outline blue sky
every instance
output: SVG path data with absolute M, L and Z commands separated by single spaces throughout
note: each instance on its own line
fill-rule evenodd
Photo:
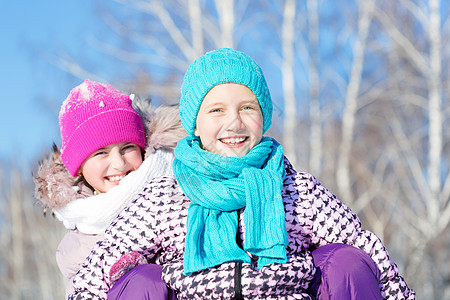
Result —
M 96 26 L 98 19 L 94 13 L 92 0 L 76 0 L 52 1 L 48 0 L 28 1 L 4 1 L 1 6 L 0 15 L 0 31 L 1 35 L 0 60 L 0 77 L 1 103 L 0 134 L 2 141 L 0 145 L 0 162 L 13 162 L 19 164 L 24 164 L 32 163 L 41 158 L 44 152 L 48 152 L 53 142 L 60 143 L 57 116 L 59 106 L 71 89 L 82 81 L 61 71 L 44 59 L 45 53 L 68 49 L 73 53 L 79 53 L 83 51 L 86 37 Z

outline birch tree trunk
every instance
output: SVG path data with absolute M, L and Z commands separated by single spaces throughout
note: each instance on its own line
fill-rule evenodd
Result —
M 285 156 L 289 158 L 290 162 L 295 166 L 296 162 L 295 141 L 296 143 L 296 122 L 297 118 L 296 109 L 294 76 L 294 25 L 296 13 L 296 0 L 286 0 L 284 4 L 283 13 L 282 36 L 282 69 L 281 67 L 282 75 L 283 94 L 284 100 L 284 115 L 283 138 L 283 144 Z
M 202 23 L 202 14 L 199 0 L 189 0 L 188 5 L 189 16 L 189 20 L 191 31 L 191 38 L 194 49 L 194 58 L 189 59 L 194 59 L 202 54 L 204 50 L 203 24 Z
M 12 299 L 18 299 L 22 297 L 21 290 L 22 292 L 22 287 L 26 285 L 24 275 L 25 266 L 24 259 L 25 259 L 23 238 L 25 234 L 23 227 L 23 212 L 21 208 L 21 199 L 23 199 L 21 194 L 20 179 L 19 173 L 13 171 L 11 174 L 11 184 L 10 191 L 11 191 L 9 204 L 10 206 L 10 212 L 9 214 L 11 222 L 11 247 L 9 255 L 7 259 L 10 261 L 12 280 Z
M 312 173 L 317 175 L 321 174 L 323 157 L 322 150 L 322 120 L 319 95 L 320 85 L 320 81 L 318 72 L 319 56 L 319 22 L 318 5 L 317 0 L 308 0 L 307 2 L 309 22 L 308 36 L 310 53 L 309 62 L 309 72 L 310 86 L 309 90 L 310 100 L 310 118 L 311 120 L 310 135 L 309 167 Z
M 432 224 L 438 224 L 439 215 L 444 203 L 440 198 L 441 186 L 441 168 L 440 164 L 442 156 L 442 148 L 443 144 L 442 139 L 443 126 L 442 119 L 442 95 L 441 60 L 442 62 L 441 49 L 442 45 L 440 31 L 440 7 L 439 0 L 429 0 L 430 10 L 428 31 L 430 42 L 430 69 L 428 78 L 429 90 L 429 103 L 428 108 L 429 118 L 429 158 L 428 169 L 430 190 L 431 192 L 429 203 L 428 217 Z
M 374 8 L 374 0 L 358 0 L 359 12 L 357 35 L 354 46 L 353 58 L 351 71 L 345 98 L 345 104 L 342 117 L 341 139 L 339 148 L 339 152 L 337 164 L 336 181 L 338 185 L 340 197 L 349 203 L 355 202 L 352 190 L 351 176 L 350 171 L 350 160 L 353 140 L 355 121 L 358 109 L 358 99 L 362 78 L 362 74 L 364 63 L 365 50 Z
M 234 0 L 215 0 L 216 6 L 217 11 L 219 16 L 220 32 L 221 32 L 220 39 L 217 46 L 220 47 L 227 47 L 234 48 L 235 46 L 234 36 L 233 35 L 235 19 L 234 16 Z

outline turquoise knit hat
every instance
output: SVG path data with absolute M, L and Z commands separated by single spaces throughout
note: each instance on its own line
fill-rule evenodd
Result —
M 221 48 L 204 54 L 190 65 L 185 75 L 181 90 L 180 109 L 180 116 L 182 125 L 190 135 L 194 135 L 194 131 L 196 124 L 196 117 L 203 99 L 210 89 L 219 84 L 226 83 L 235 83 L 245 85 L 254 93 L 258 100 L 263 114 L 263 132 L 265 132 L 271 127 L 273 108 L 270 93 L 262 71 L 252 58 L 241 52 L 228 48 Z

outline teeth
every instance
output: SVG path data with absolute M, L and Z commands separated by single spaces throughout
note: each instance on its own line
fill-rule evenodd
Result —
M 234 144 L 242 142 L 246 139 L 245 137 L 241 137 L 239 138 L 223 138 L 222 141 L 223 142 L 227 144 Z
M 122 175 L 118 176 L 112 176 L 107 179 L 110 181 L 114 181 L 112 182 L 119 181 L 125 177 L 125 175 Z

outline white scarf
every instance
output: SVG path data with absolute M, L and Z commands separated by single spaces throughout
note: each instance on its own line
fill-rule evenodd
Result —
M 132 172 L 120 181 L 119 185 L 111 189 L 107 192 L 89 197 L 75 200 L 69 203 L 64 207 L 55 211 L 56 217 L 61 221 L 67 229 L 77 229 L 81 232 L 87 234 L 98 234 L 103 233 L 109 225 L 117 216 L 142 190 L 145 183 L 153 178 L 168 175 L 172 175 L 172 164 L 174 157 L 172 152 L 157 150 L 146 159 L 136 171 Z

